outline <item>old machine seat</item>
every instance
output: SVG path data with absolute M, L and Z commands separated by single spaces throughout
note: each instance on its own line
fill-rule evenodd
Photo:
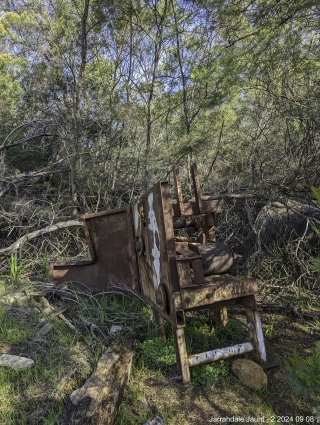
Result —
M 82 216 L 86 236 L 92 257 L 92 261 L 73 263 L 51 263 L 51 279 L 56 285 L 71 282 L 82 287 L 87 287 L 94 293 L 111 290 L 114 285 L 124 287 L 139 294 L 153 307 L 158 325 L 161 325 L 164 318 L 172 324 L 178 368 L 186 385 L 190 382 L 190 367 L 209 362 L 252 351 L 260 362 L 266 362 L 266 354 L 260 318 L 255 299 L 258 289 L 256 281 L 250 278 L 239 279 L 227 274 L 233 262 L 233 252 L 228 245 L 215 241 L 216 214 L 221 211 L 219 201 L 206 201 L 202 199 L 196 164 L 191 168 L 195 198 L 194 202 L 184 202 L 183 199 L 178 167 L 173 167 L 176 197 L 176 202 L 171 202 L 168 182 L 159 182 L 154 186 L 131 207 Z M 184 329 L 186 325 L 185 312 L 206 308 L 212 309 L 216 324 L 227 325 L 227 307 L 234 304 L 241 304 L 245 310 L 248 338 L 243 343 L 194 355 L 188 355 L 185 340 Z

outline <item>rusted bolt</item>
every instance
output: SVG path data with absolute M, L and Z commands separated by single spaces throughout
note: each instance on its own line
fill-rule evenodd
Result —
M 190 303 L 190 298 L 188 297 L 185 298 L 185 303 L 188 304 Z

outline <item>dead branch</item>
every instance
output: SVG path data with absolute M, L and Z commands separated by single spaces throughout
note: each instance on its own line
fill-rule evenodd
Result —
M 8 149 L 12 147 L 26 143 L 30 141 L 32 141 L 38 138 L 45 137 L 54 136 L 53 134 L 49 133 L 42 133 L 37 135 L 36 135 L 26 138 L 19 140 L 8 145 L 2 144 L 0 147 L 0 151 L 3 150 Z
M 25 182 L 26 180 L 30 180 L 43 177 L 54 174 L 61 173 L 68 171 L 67 169 L 63 170 L 64 169 L 57 169 L 59 170 L 44 171 L 33 173 L 18 174 L 11 178 L 9 177 L 5 179 L 0 178 L 0 183 L 1 181 L 3 185 L 4 186 L 0 187 L 0 197 L 1 197 L 8 192 L 14 187 L 19 186 L 20 182 Z
M 68 220 L 70 221 L 56 223 L 48 226 L 44 228 L 31 232 L 19 238 L 18 240 L 8 247 L 4 248 L 0 250 L 0 257 L 5 257 L 10 255 L 21 247 L 24 243 L 41 235 L 55 231 L 64 228 L 75 226 L 82 226 L 82 223 L 76 220 Z

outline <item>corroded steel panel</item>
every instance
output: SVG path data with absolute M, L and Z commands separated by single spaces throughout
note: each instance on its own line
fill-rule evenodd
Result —
M 141 251 L 137 258 L 139 273 L 139 279 L 141 291 L 144 298 L 168 320 L 175 325 L 177 320 L 175 314 L 175 309 L 171 295 L 173 291 L 179 289 L 178 275 L 176 261 L 176 256 L 172 215 L 169 193 L 169 188 L 167 182 L 159 182 L 151 189 L 146 193 L 140 201 L 132 206 L 132 211 L 135 242 L 139 244 L 139 250 L 142 242 L 144 247 L 143 254 Z M 164 310 L 157 302 L 157 293 L 161 290 L 160 286 L 165 289 L 167 297 L 167 306 Z M 163 298 L 158 296 L 159 299 Z
M 117 209 L 83 216 L 84 225 L 87 241 L 92 257 L 92 261 L 81 262 L 57 263 L 51 264 L 52 283 L 59 284 L 67 282 L 72 282 L 81 289 L 87 288 L 95 293 L 109 290 L 114 285 L 126 286 L 132 290 L 139 292 L 136 263 L 136 259 L 133 244 L 133 238 L 130 209 L 128 208 Z

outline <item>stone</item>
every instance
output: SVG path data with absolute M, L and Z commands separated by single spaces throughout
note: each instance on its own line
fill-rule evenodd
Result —
M 113 325 L 110 330 L 110 334 L 111 336 L 115 336 L 117 333 L 118 332 L 122 330 L 122 326 Z
M 31 368 L 34 363 L 35 362 L 31 359 L 23 357 L 6 354 L 2 354 L 0 357 L 0 366 L 5 366 L 10 367 L 17 370 L 18 369 L 24 369 Z
M 244 359 L 238 359 L 232 363 L 232 370 L 234 373 L 243 384 L 250 388 L 257 390 L 267 386 L 268 382 L 267 376 L 263 370 L 261 366 L 250 360 Z
M 23 306 L 28 303 L 29 298 L 30 297 L 22 293 L 14 293 L 14 294 L 6 296 L 1 299 L 2 303 L 9 305 L 13 305 L 15 304 L 19 306 Z

